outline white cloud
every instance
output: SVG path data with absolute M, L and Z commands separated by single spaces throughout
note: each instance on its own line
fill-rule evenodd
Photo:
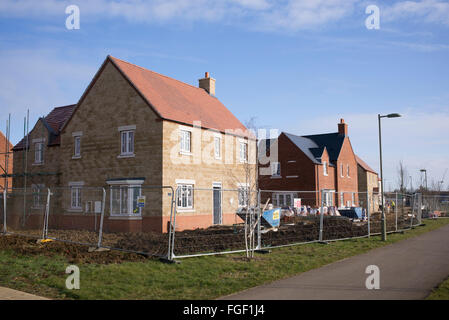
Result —
M 11 141 L 16 144 L 23 135 L 23 119 L 28 108 L 30 112 L 30 130 L 38 117 L 46 115 L 53 107 L 76 103 L 98 67 L 97 65 L 89 65 L 70 58 L 70 55 L 65 54 L 65 59 L 54 50 L 38 49 L 29 50 L 18 50 L 0 51 L 0 67 L 2 74 L 0 81 L 0 102 L 2 114 L 0 128 L 4 129 L 4 120 L 10 112 L 12 116 L 12 126 Z
M 8 16 L 29 17 L 44 19 L 50 16 L 65 16 L 65 6 L 72 4 L 79 5 L 82 20 L 94 16 L 95 18 L 122 17 L 131 22 L 146 22 L 151 23 L 158 22 L 207 21 L 242 22 L 252 28 L 275 29 L 279 28 L 293 30 L 319 27 L 338 20 L 350 14 L 357 0 L 291 0 L 281 1 L 259 0 L 234 0 L 220 1 L 198 0 L 151 0 L 147 1 L 137 0 L 114 1 L 102 0 L 78 1 L 74 0 L 68 1 L 44 0 L 40 1 L 26 0 L 5 0 L 0 3 L 0 15 Z
M 406 19 L 409 21 L 416 19 L 416 22 L 421 21 L 449 25 L 449 3 L 444 1 L 434 0 L 424 0 L 420 1 L 401 1 L 393 4 L 382 9 L 381 14 L 382 20 L 389 21 Z

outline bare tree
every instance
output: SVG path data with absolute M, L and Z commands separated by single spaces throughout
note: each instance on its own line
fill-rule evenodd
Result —
M 401 160 L 397 168 L 397 175 L 398 173 L 397 181 L 399 189 L 399 190 L 401 193 L 405 193 L 407 189 L 407 187 L 409 176 L 408 171 L 404 164 L 402 160 Z

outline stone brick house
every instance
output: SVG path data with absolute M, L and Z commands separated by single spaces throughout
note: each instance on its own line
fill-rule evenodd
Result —
M 379 177 L 377 173 L 364 161 L 356 155 L 358 178 L 358 189 L 361 194 L 360 204 L 363 208 L 367 208 L 366 194 L 369 194 L 369 204 L 370 212 L 377 212 L 379 209 L 379 205 L 380 201 L 379 198 Z
M 166 232 L 170 216 L 171 198 L 169 189 L 149 189 L 144 186 L 169 186 L 180 190 L 176 203 L 178 213 L 176 223 L 179 230 L 235 222 L 235 211 L 241 203 L 240 194 L 249 187 L 247 171 L 249 167 L 255 168 L 253 180 L 257 181 L 255 159 L 256 142 L 245 127 L 215 96 L 215 81 L 207 72 L 205 77 L 199 80 L 199 88 L 113 57 L 108 56 L 75 106 L 67 107 L 67 118 L 56 128 L 48 124 L 48 118 L 57 108 L 44 119 L 40 119 L 29 135 L 31 153 L 40 159 L 39 148 L 43 148 L 43 162 L 35 166 L 28 160 L 30 172 L 37 170 L 53 173 L 45 177 L 32 177 L 26 185 L 38 183 L 48 186 L 64 187 L 70 190 L 70 195 L 60 207 L 60 214 L 78 222 L 80 227 L 91 222 L 85 219 L 87 187 L 105 187 L 107 192 L 105 228 L 111 231 L 149 231 Z M 22 172 L 20 152 L 25 145 L 23 140 L 14 148 L 17 155 L 17 172 Z M 137 207 L 137 198 L 144 195 L 146 199 L 144 208 Z M 13 182 L 18 187 L 24 184 L 20 177 Z M 224 189 L 234 189 L 240 191 L 225 193 Z
M 74 110 L 76 105 L 70 105 L 55 108 L 45 117 L 39 118 L 27 137 L 25 137 L 12 148 L 14 155 L 13 188 L 24 188 L 25 180 L 26 175 L 26 187 L 32 189 L 41 189 L 50 187 L 60 186 L 60 181 L 61 171 L 59 158 L 60 156 L 60 140 L 61 142 L 60 130 Z M 26 148 L 28 140 L 28 148 Z
M 338 132 L 334 133 L 300 136 L 282 132 L 277 139 L 261 140 L 259 147 L 259 158 L 265 151 L 268 157 L 271 150 L 277 150 L 277 160 L 270 161 L 271 175 L 259 175 L 259 189 L 264 190 L 274 190 L 263 194 L 262 201 L 266 198 L 271 197 L 273 204 L 280 206 L 293 206 L 293 199 L 297 197 L 302 198 L 302 205 L 321 206 L 321 199 L 320 190 L 326 190 L 331 191 L 324 200 L 326 205 L 331 206 L 345 207 L 358 205 L 358 199 L 357 164 L 355 156 L 348 134 L 348 126 L 342 118 L 338 126 Z M 260 163 L 260 167 L 268 167 Z M 309 191 L 307 193 L 298 191 Z
M 9 190 L 12 185 L 12 177 L 8 177 L 13 171 L 13 154 L 6 155 L 7 152 L 11 152 L 13 147 L 11 143 L 7 139 L 4 134 L 0 130 L 0 178 L 1 176 L 0 183 L 0 191 L 4 190 L 5 186 L 7 185 Z

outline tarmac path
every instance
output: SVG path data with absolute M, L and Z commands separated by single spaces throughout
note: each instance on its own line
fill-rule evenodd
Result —
M 428 296 L 433 288 L 437 286 L 449 276 L 449 224 L 436 230 L 405 240 L 379 248 L 374 249 L 366 253 L 352 257 L 288 278 L 220 298 L 227 300 L 308 300 L 312 299 L 323 300 L 341 299 L 345 300 L 372 299 L 394 300 L 399 299 L 423 299 Z M 379 267 L 380 289 L 367 289 L 365 283 L 369 275 L 365 271 L 368 265 L 375 265 Z

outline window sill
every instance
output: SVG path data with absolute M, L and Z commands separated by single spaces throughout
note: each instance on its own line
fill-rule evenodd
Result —
M 40 166 L 45 164 L 42 162 L 40 163 L 32 163 L 32 166 Z
M 182 213 L 191 213 L 195 212 L 195 209 L 179 209 L 178 207 L 177 212 Z
M 286 178 L 298 178 L 300 177 L 296 175 L 294 176 L 286 176 Z
M 120 155 L 116 157 L 118 158 L 134 158 L 135 156 L 135 154 L 120 154 Z
M 271 179 L 282 179 L 282 176 L 271 176 Z
M 72 159 L 81 159 L 81 156 L 72 156 Z
M 139 216 L 135 215 L 112 215 L 107 218 L 110 220 L 142 220 L 142 216 L 140 214 Z
M 65 210 L 70 213 L 83 213 L 83 209 L 81 208 L 77 209 L 79 208 L 73 208 Z
M 192 156 L 194 154 L 192 152 L 182 151 L 180 151 L 179 154 L 182 155 Z

